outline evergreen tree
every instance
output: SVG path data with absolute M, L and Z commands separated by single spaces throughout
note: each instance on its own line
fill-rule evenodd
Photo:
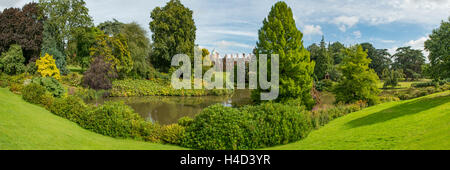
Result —
M 334 62 L 329 53 L 327 49 L 325 43 L 324 38 L 323 36 L 320 45 L 320 50 L 317 56 L 316 60 L 316 64 L 314 73 L 315 73 L 317 79 L 320 80 L 324 79 L 327 74 L 333 69 L 333 64 Z
M 342 72 L 343 76 L 336 86 L 334 90 L 336 97 L 336 102 L 352 103 L 361 100 L 369 102 L 370 105 L 376 104 L 378 101 L 378 95 L 380 91 L 377 86 L 379 82 L 379 78 L 373 69 L 368 68 L 371 61 L 367 56 L 367 54 L 359 44 L 358 46 L 351 49 L 347 49 L 345 52 L 346 55 L 343 60 L 339 68 Z
M 310 109 L 315 103 L 311 95 L 313 80 L 312 76 L 314 69 L 314 62 L 310 62 L 310 53 L 304 48 L 302 40 L 303 34 L 297 29 L 291 8 L 284 2 L 277 2 L 272 8 L 267 18 L 264 19 L 262 28 L 259 31 L 259 40 L 256 48 L 254 51 L 258 59 L 261 54 L 266 54 L 268 55 L 275 54 L 279 55 L 280 88 L 279 101 L 285 101 L 291 99 L 297 99 Z M 262 91 L 260 88 L 252 92 L 253 99 L 258 100 Z
M 412 49 L 409 45 L 409 47 L 404 47 L 398 48 L 396 54 L 392 56 L 394 58 L 394 62 L 393 65 L 394 69 L 401 69 L 405 75 L 405 78 L 408 79 L 414 80 L 420 78 L 422 73 L 422 68 L 425 63 L 425 58 L 421 50 Z
M 153 53 L 151 60 L 154 66 L 165 72 L 169 71 L 172 57 L 178 54 L 185 54 L 189 56 L 193 59 L 196 34 L 196 28 L 193 17 L 193 11 L 187 8 L 178 0 L 170 0 L 164 8 L 156 7 L 151 13 L 150 29 L 153 33 L 152 37 L 153 43 Z
M 25 64 L 24 66 L 25 59 L 23 55 L 22 49 L 20 45 L 13 44 L 8 51 L 1 54 L 0 59 L 0 71 L 2 71 L 7 74 L 12 75 L 20 74 L 24 72 L 25 72 Z

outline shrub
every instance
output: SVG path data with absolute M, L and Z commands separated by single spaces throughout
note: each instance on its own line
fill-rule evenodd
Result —
M 47 91 L 51 93 L 54 97 L 59 97 L 63 96 L 65 92 L 64 88 L 59 81 L 52 77 L 36 77 L 38 78 L 33 78 L 31 82 L 34 83 L 38 84 L 46 88 Z
M 331 91 L 334 84 L 334 82 L 332 80 L 328 79 L 323 79 L 325 80 L 318 81 L 316 84 L 316 89 L 319 91 Z
M 194 121 L 195 120 L 189 117 L 183 117 L 179 119 L 178 123 L 181 127 L 182 126 L 186 127 L 191 125 Z
M 38 68 L 37 72 L 39 72 L 40 73 L 42 77 L 53 77 L 56 79 L 60 79 L 60 71 L 57 67 L 55 63 L 55 59 L 52 58 L 54 57 L 48 54 L 45 54 L 45 55 L 36 61 L 36 65 Z
M 178 145 L 181 144 L 181 139 L 182 139 L 185 132 L 185 127 L 182 126 L 177 124 L 173 124 L 171 125 L 163 126 L 161 130 L 161 138 L 162 142 L 172 144 Z
M 73 73 L 70 73 L 66 76 L 62 76 L 62 82 L 65 84 L 72 86 L 79 87 L 81 85 L 82 77 L 81 75 L 75 72 L 71 72 Z
M 46 90 L 46 88 L 38 84 L 32 83 L 23 88 L 22 93 L 22 98 L 26 101 L 30 103 L 42 105 L 47 107 L 52 105 L 53 101 L 53 96 L 49 93 Z
M 329 123 L 330 121 L 343 116 L 363 109 L 364 108 L 368 106 L 367 103 L 363 102 L 364 101 L 360 101 L 358 102 L 353 104 L 345 105 L 339 105 L 329 108 L 316 110 L 309 113 L 311 120 L 312 129 L 313 128 L 317 129 L 320 127 L 325 125 Z
M 66 96 L 68 97 L 54 99 L 55 100 L 52 105 L 49 109 L 54 114 L 72 121 L 79 124 L 83 124 L 86 118 L 85 117 L 88 110 L 88 106 L 79 98 L 74 96 Z
M 10 49 L 6 52 L 2 53 L 0 57 L 0 71 L 3 70 L 3 72 L 7 74 L 12 75 L 20 74 L 25 72 L 26 68 L 24 64 L 25 60 L 22 50 L 21 46 L 17 45 L 11 45 Z
M 248 146 L 251 140 L 250 133 L 250 127 L 252 122 L 249 114 L 244 114 L 237 109 L 233 108 L 224 107 L 218 104 L 204 109 L 200 114 L 196 116 L 194 120 L 190 126 L 186 127 L 186 132 L 181 145 L 190 148 L 209 150 L 226 150 L 249 149 L 253 148 L 255 146 Z
M 253 125 L 255 125 L 251 131 L 251 136 L 249 136 L 254 146 L 256 146 L 252 148 L 261 148 L 268 147 L 276 145 L 287 144 L 307 137 L 307 136 L 311 130 L 310 121 L 311 121 L 303 107 L 299 107 L 295 106 L 285 105 L 277 103 L 265 103 L 258 106 L 249 106 L 242 109 L 243 113 L 247 112 L 248 114 L 252 115 Z
M 267 103 L 257 106 L 249 106 L 239 109 L 229 108 L 219 105 L 215 105 L 207 108 L 200 113 L 186 128 L 186 132 L 183 137 L 182 146 L 198 149 L 215 150 L 234 150 L 253 149 L 260 148 L 293 142 L 301 139 L 307 136 L 311 129 L 310 119 L 305 112 L 303 107 L 291 106 L 280 104 Z
M 117 77 L 117 73 L 115 71 L 109 63 L 105 62 L 104 58 L 100 56 L 101 57 L 96 57 L 92 63 L 91 64 L 89 68 L 85 73 L 82 82 L 84 87 L 88 87 L 97 90 L 106 90 L 111 88 L 112 86 L 112 80 L 116 78 Z
M 141 128 L 142 128 L 144 120 L 128 106 L 122 103 L 112 102 L 106 102 L 105 104 L 95 108 L 89 112 L 86 118 L 86 121 L 81 123 L 81 126 L 100 134 L 113 137 L 130 138 L 141 138 L 142 136 L 138 133 L 135 132 Z

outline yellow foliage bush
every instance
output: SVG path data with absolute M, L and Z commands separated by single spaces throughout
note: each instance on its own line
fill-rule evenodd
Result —
M 52 58 L 54 57 L 48 54 L 44 54 L 46 55 L 42 57 L 36 61 L 36 66 L 38 67 L 38 71 L 41 75 L 43 77 L 52 77 L 58 80 L 60 79 L 60 71 L 57 67 L 55 63 L 55 59 Z

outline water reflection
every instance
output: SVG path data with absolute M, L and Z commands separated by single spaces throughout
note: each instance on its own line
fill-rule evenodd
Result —
M 176 123 L 179 119 L 186 116 L 193 117 L 207 107 L 219 103 L 227 107 L 239 107 L 244 105 L 251 104 L 250 94 L 250 90 L 236 90 L 233 96 L 214 96 L 192 97 L 179 97 L 159 96 L 137 97 L 119 97 L 100 99 L 87 102 L 95 104 L 101 104 L 106 101 L 122 101 L 126 104 L 130 106 L 139 114 L 148 121 L 154 122 L 158 122 L 164 125 Z

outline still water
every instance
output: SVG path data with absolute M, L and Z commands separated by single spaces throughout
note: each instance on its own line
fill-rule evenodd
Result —
M 219 103 L 227 107 L 238 107 L 249 104 L 251 103 L 250 90 L 236 90 L 233 96 L 213 96 L 191 97 L 156 96 L 138 97 L 120 97 L 106 98 L 89 101 L 87 103 L 96 104 L 101 104 L 107 101 L 121 101 L 130 106 L 139 114 L 148 121 L 165 125 L 177 123 L 180 118 L 187 116 L 192 118 L 199 113 L 206 107 Z

